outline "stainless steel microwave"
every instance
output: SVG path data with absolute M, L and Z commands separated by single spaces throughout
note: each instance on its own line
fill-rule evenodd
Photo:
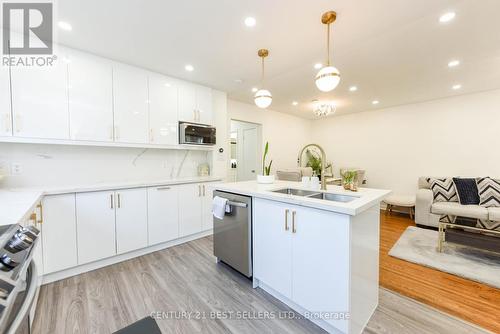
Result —
M 179 144 L 202 145 L 216 145 L 216 128 L 212 126 L 208 125 L 193 123 L 183 122 L 179 122 Z

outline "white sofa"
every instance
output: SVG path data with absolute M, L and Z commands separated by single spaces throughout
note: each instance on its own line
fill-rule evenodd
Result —
M 433 202 L 433 193 L 428 182 L 427 181 L 428 177 L 420 177 L 418 183 L 418 189 L 416 197 L 416 205 L 415 220 L 416 224 L 425 226 L 438 227 L 440 219 L 442 215 L 449 215 L 481 219 L 481 220 L 500 221 L 500 207 L 492 207 L 488 208 L 477 205 L 462 205 L 458 202 Z

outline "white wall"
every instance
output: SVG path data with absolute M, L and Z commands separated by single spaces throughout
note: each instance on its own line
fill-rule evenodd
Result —
M 228 100 L 228 118 L 230 119 L 262 124 L 262 142 L 264 146 L 267 140 L 269 143 L 269 158 L 273 160 L 273 173 L 278 169 L 293 168 L 297 166 L 297 156 L 301 148 L 310 142 L 311 136 L 311 121 L 291 115 L 274 111 L 267 109 L 260 109 L 253 105 L 239 102 L 232 100 Z
M 392 189 L 396 193 L 415 193 L 419 176 L 500 176 L 500 89 L 476 94 L 467 95 L 421 103 L 316 120 L 312 124 L 311 139 L 324 147 L 328 156 L 338 171 L 338 167 L 359 167 L 366 170 L 369 186 Z

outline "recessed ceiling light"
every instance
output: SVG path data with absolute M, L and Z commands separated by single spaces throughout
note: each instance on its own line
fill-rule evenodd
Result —
M 320 69 L 324 66 L 320 63 L 316 63 L 314 66 L 315 69 Z
M 377 100 L 375 100 L 371 102 L 373 103 L 371 104 L 375 105 L 379 104 L 379 101 Z
M 72 30 L 72 26 L 68 23 L 63 21 L 59 21 L 58 24 L 59 28 L 64 29 L 62 30 L 70 31 Z
M 256 25 L 256 19 L 253 17 L 249 17 L 245 18 L 244 22 L 247 27 L 252 27 Z
M 457 66 L 460 65 L 460 61 L 458 60 L 453 60 L 448 63 L 448 67 L 452 68 Z
M 349 86 L 349 91 L 354 92 L 358 90 L 357 86 L 351 86 L 350 88 Z
M 454 90 L 458 90 L 462 88 L 461 84 L 456 84 L 452 86 L 453 91 Z
M 254 93 L 258 91 L 258 88 L 254 87 L 252 88 L 252 92 L 254 92 Z
M 167 87 L 171 87 L 171 84 L 169 83 L 165 83 L 164 86 Z
M 188 64 L 189 65 L 185 65 L 185 70 L 190 72 L 194 71 L 194 67 L 193 66 Z
M 293 106 L 297 106 L 298 104 L 298 102 L 297 101 L 293 101 L 292 104 Z
M 454 12 L 448 12 L 440 16 L 439 21 L 441 23 L 445 23 L 449 22 L 455 18 L 456 17 L 456 13 Z

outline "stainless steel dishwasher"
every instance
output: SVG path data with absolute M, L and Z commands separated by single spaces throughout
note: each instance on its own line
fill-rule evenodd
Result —
M 246 196 L 220 191 L 213 191 L 213 197 L 217 196 L 228 199 L 229 212 L 226 212 L 222 220 L 213 217 L 214 221 L 214 231 L 213 235 L 214 245 L 214 254 L 217 258 L 217 262 L 222 261 L 241 273 L 248 277 L 252 277 L 252 198 Z

